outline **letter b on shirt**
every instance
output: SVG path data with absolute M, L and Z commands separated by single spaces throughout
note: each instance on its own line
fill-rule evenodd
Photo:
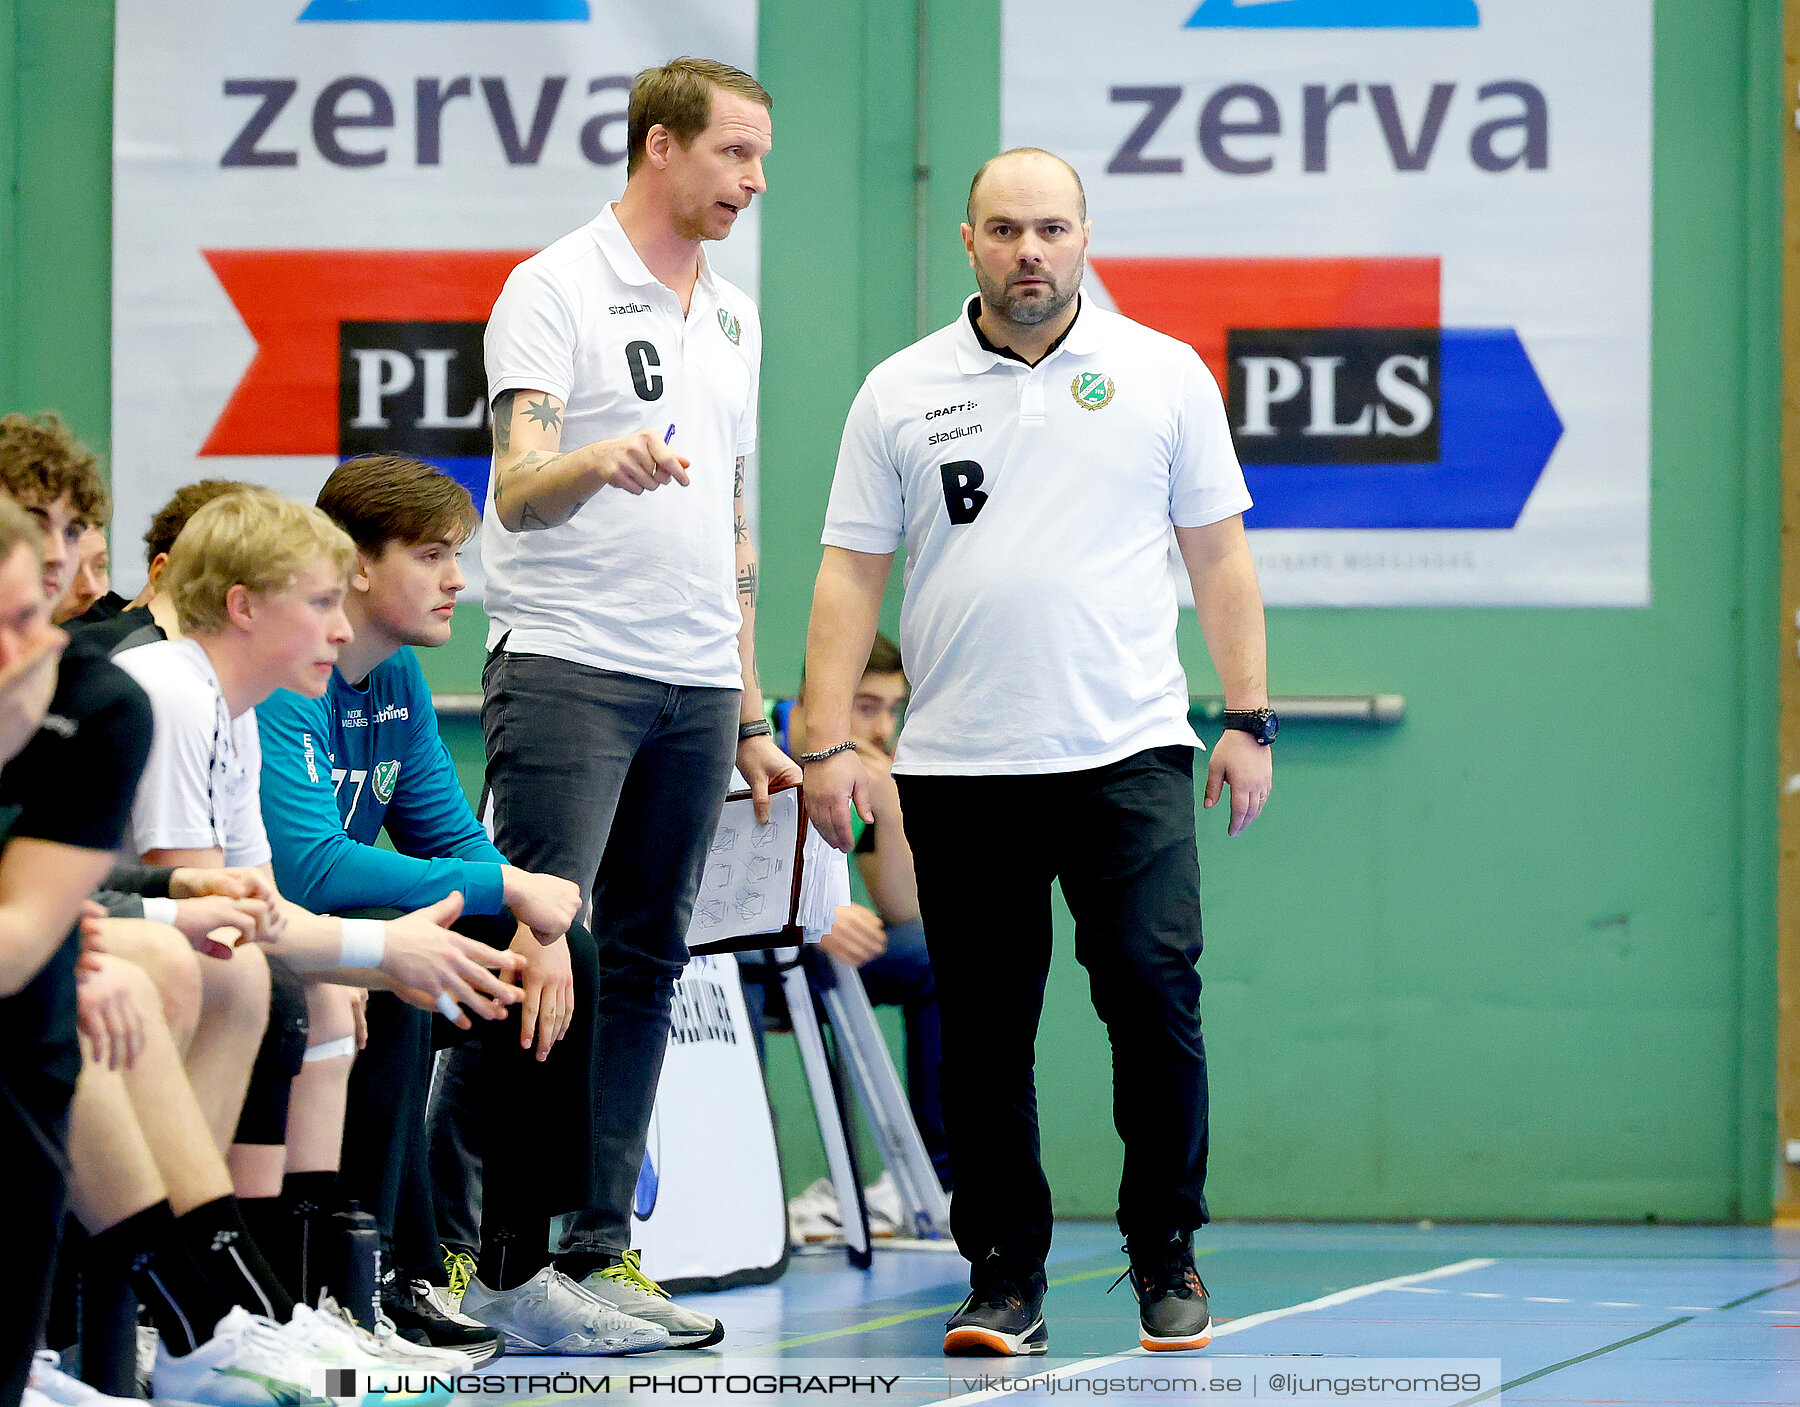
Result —
M 982 467 L 974 461 L 958 461 L 942 465 L 940 469 L 947 511 L 952 524 L 961 525 L 974 521 L 988 500 L 988 494 L 980 489 L 985 477 Z

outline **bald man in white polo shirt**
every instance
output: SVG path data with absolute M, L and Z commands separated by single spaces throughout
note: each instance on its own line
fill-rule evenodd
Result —
M 765 809 L 769 785 L 799 776 L 769 735 L 755 668 L 753 623 L 758 569 L 744 514 L 744 460 L 756 444 L 761 329 L 754 303 L 710 268 L 701 245 L 725 237 L 765 183 L 761 164 L 772 144 L 769 95 L 747 74 L 710 60 L 681 59 L 637 75 L 629 102 L 629 174 L 622 200 L 513 271 L 489 321 L 484 349 L 496 448 L 482 543 L 491 629 L 482 712 L 496 843 L 519 865 L 572 880 L 593 901 L 597 991 L 567 956 L 539 982 L 538 1022 L 560 1026 L 573 1001 L 597 1002 L 590 1205 L 568 1208 L 551 1268 L 542 1224 L 520 1225 L 481 1247 L 477 1315 L 495 1323 L 512 1312 L 508 1296 L 565 1295 L 564 1274 L 626 1310 L 668 1328 L 673 1347 L 699 1347 L 721 1337 L 717 1320 L 675 1307 L 640 1272 L 630 1246 L 631 1203 L 668 1036 L 672 985 L 686 963 L 685 934 L 705 857 L 735 761 Z M 528 956 L 556 962 L 561 943 Z
M 1207 777 L 1206 806 L 1230 788 L 1233 836 L 1256 818 L 1272 787 L 1262 605 L 1240 515 L 1250 505 L 1217 386 L 1192 348 L 1096 306 L 1080 293 L 1089 229 L 1078 175 L 1051 153 L 1023 148 L 987 162 L 972 183 L 963 238 L 979 289 L 954 323 L 882 363 L 864 382 L 845 428 L 827 519 L 808 643 L 809 753 L 802 754 L 810 815 L 825 839 L 847 848 L 852 804 L 866 815 L 867 780 L 849 738 L 851 693 L 875 627 L 895 548 L 909 550 L 900 640 L 913 695 L 893 767 L 912 848 L 943 1028 L 942 1099 L 956 1189 L 952 1231 L 972 1268 L 970 1297 L 946 1325 L 945 1352 L 1042 1353 L 1048 1346 L 1042 1306 L 1052 1207 L 1039 1156 L 1032 1055 L 1051 949 L 1050 881 L 1058 879 L 1077 924 L 1076 951 L 1114 1048 L 1115 1122 L 1126 1146 L 1119 1207 L 1146 1350 L 1197 1348 L 1209 1342 L 1209 1300 L 1193 1264 L 1189 1237 L 1206 1219 L 1207 1082 L 1199 1014 L 1200 899 L 1187 684 L 1176 651 L 1177 596 L 1167 557 L 1173 530 L 1230 710 Z

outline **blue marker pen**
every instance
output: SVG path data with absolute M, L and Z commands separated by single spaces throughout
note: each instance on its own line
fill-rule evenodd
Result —
M 665 446 L 670 443 L 675 432 L 675 426 L 672 422 L 666 431 L 664 439 Z

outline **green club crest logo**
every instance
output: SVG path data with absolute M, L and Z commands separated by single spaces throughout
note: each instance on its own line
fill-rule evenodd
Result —
M 718 311 L 718 321 L 722 331 L 734 345 L 739 344 L 741 333 L 741 327 L 737 318 L 728 309 L 721 307 Z
M 1083 372 L 1076 375 L 1071 382 L 1071 395 L 1077 405 L 1085 409 L 1095 411 L 1102 409 L 1110 403 L 1115 393 L 1115 384 L 1112 378 L 1100 373 Z
M 401 765 L 398 760 L 379 762 L 373 771 L 373 784 L 375 795 L 384 805 L 390 801 L 394 793 Z

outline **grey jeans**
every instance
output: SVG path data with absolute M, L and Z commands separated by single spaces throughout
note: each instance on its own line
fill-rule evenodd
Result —
M 503 641 L 484 668 L 483 725 L 496 845 L 512 864 L 529 871 L 559 875 L 577 884 L 591 904 L 598 965 L 592 1091 L 593 1204 L 564 1215 L 556 1253 L 617 1254 L 629 1248 L 631 1204 L 667 1044 L 672 986 L 687 962 L 685 938 L 699 882 L 736 757 L 740 690 L 677 686 L 542 656 L 506 652 Z

